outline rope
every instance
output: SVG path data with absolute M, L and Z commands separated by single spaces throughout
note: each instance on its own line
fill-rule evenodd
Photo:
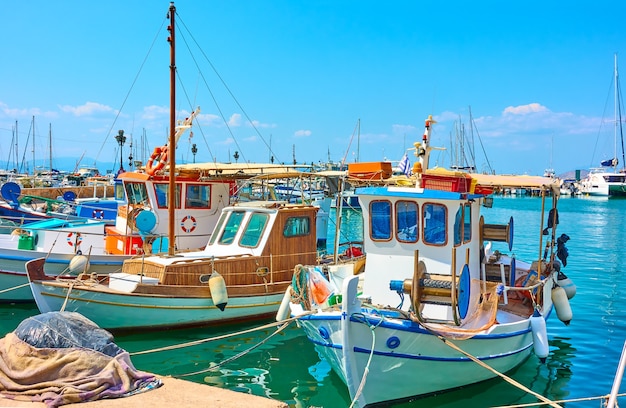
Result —
M 217 364 L 211 363 L 209 367 L 205 369 L 195 372 L 177 375 L 176 377 L 184 377 L 201 374 L 207 372 L 211 371 L 215 371 L 223 365 L 235 360 L 245 355 L 255 349 L 264 344 L 268 341 L 274 336 L 282 331 L 289 326 L 293 322 L 286 322 L 281 326 L 273 333 L 260 342 L 245 350 Z
M 308 312 L 301 315 L 276 322 L 269 323 L 269 324 L 249 329 L 242 331 L 219 336 L 215 337 L 202 339 L 159 348 L 129 353 L 131 356 L 138 355 L 147 354 L 178 349 L 193 346 L 212 341 L 226 339 L 232 337 L 250 333 L 280 325 L 284 323 L 295 321 L 304 316 L 312 314 L 314 312 Z
M 440 335 L 436 336 L 448 346 L 461 353 L 484 368 L 488 369 L 490 371 L 516 387 L 528 393 L 533 395 L 537 398 L 542 401 L 546 404 L 556 408 L 561 408 L 561 406 L 545 397 L 533 391 L 522 384 L 504 374 L 499 372 L 480 360 L 474 356 L 466 352 L 445 338 Z
M 60 310 L 60 312 L 62 312 L 64 311 L 68 301 L 69 297 L 74 286 L 75 282 L 71 282 L 69 285 L 68 291 L 63 304 Z
M 354 407 L 358 400 L 362 392 L 366 382 L 367 377 L 369 373 L 369 369 L 373 355 L 375 346 L 375 339 L 376 339 L 374 330 L 377 326 L 369 326 L 372 334 L 372 342 L 371 349 L 369 354 L 367 363 L 365 368 L 363 374 L 361 381 L 353 399 L 349 407 L 350 408 Z
M 2 290 L 0 290 L 0 294 L 14 290 L 16 290 L 30 285 L 30 283 L 27 283 L 23 284 L 9 288 Z
M 577 398 L 571 399 L 551 401 L 552 402 L 557 403 L 580 402 L 598 400 L 608 399 L 609 395 L 590 397 Z M 518 404 L 511 405 L 491 407 L 494 408 L 523 408 L 528 407 L 543 406 L 549 404 L 549 402 L 538 402 L 534 403 Z M 626 393 L 616 395 L 620 397 L 626 396 Z

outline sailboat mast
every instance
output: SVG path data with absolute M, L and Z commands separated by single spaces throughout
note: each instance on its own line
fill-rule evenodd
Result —
M 618 120 L 619 120 L 618 113 L 618 78 L 617 57 L 617 53 L 615 53 L 614 58 L 614 119 L 615 123 L 614 126 L 614 157 L 612 163 L 614 172 L 618 171 L 617 170 L 617 145 L 618 125 L 619 127 Z
M 169 179 L 168 210 L 169 214 L 168 237 L 168 254 L 173 257 L 175 249 L 175 218 L 176 194 L 175 189 L 176 185 L 175 180 L 175 154 L 176 150 L 175 129 L 175 73 L 176 69 L 175 58 L 175 13 L 176 9 L 173 2 L 170 2 L 169 12 L 170 24 L 168 30 L 170 35 L 168 39 L 170 43 L 170 130 L 168 151 L 169 163 Z
M 53 167 L 52 160 L 52 141 L 51 122 L 49 125 L 49 156 L 50 174 L 50 178 L 52 178 Z
M 35 174 L 35 169 L 36 171 L 35 162 L 35 117 L 33 114 L 32 123 L 33 134 L 32 149 L 32 156 L 33 160 L 32 171 L 33 177 Z

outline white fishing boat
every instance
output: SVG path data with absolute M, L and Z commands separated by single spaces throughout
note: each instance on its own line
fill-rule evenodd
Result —
M 614 146 L 613 158 L 601 161 L 601 167 L 591 168 L 588 175 L 579 182 L 582 195 L 611 197 L 618 196 L 626 197 L 626 169 L 623 164 L 619 169 L 619 160 L 617 156 L 618 135 L 621 141 L 622 151 L 622 161 L 624 158 L 622 132 L 622 125 L 620 105 L 620 95 L 619 80 L 617 60 L 617 53 L 614 57 Z
M 67 220 L 52 218 L 21 226 L 9 234 L 0 234 L 0 302 L 33 301 L 26 274 L 25 262 L 42 257 L 46 257 L 46 272 L 51 275 L 86 272 L 100 274 L 120 271 L 124 260 L 144 254 L 167 252 L 170 246 L 179 250 L 204 248 L 222 210 L 230 204 L 230 194 L 234 181 L 205 179 L 201 171 L 188 171 L 174 178 L 175 201 L 170 205 L 178 210 L 170 215 L 168 199 L 170 178 L 161 165 L 151 175 L 145 172 L 127 172 L 119 175 L 125 193 L 125 204 L 118 206 L 114 226 L 102 221 L 99 212 L 90 220 Z M 174 126 L 174 134 L 178 137 L 190 127 L 196 111 L 190 117 Z
M 545 321 L 554 309 L 561 320 L 568 323 L 572 316 L 568 298 L 574 295 L 574 286 L 560 270 L 566 263 L 567 251 L 564 245 L 569 238 L 564 234 L 557 236 L 559 185 L 554 180 L 542 177 L 487 176 L 428 168 L 432 118 L 428 117 L 422 143 L 416 143 L 416 163 L 410 185 L 393 185 L 390 180 L 357 188 L 364 219 L 364 250 L 367 255 L 364 272 L 356 275 L 342 267 L 321 268 L 307 265 L 296 271 L 291 288 L 285 293 L 289 306 L 276 318 L 298 317 L 298 323 L 320 354 L 346 384 L 354 405 L 361 407 L 409 399 L 482 381 L 508 371 L 522 363 L 534 351 L 543 361 L 550 355 Z M 542 189 L 541 207 L 538 212 L 536 241 L 522 243 L 532 250 L 539 248 L 536 258 L 525 262 L 505 253 L 513 248 L 514 225 L 512 217 L 507 224 L 487 224 L 481 214 L 481 206 L 492 204 L 491 191 L 505 187 Z M 503 251 L 494 251 L 492 245 L 502 245 Z

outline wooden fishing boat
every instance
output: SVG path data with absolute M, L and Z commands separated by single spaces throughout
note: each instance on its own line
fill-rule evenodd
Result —
M 166 254 L 140 257 L 125 261 L 121 272 L 101 276 L 86 274 L 76 278 L 47 277 L 43 271 L 44 259 L 27 262 L 28 275 L 37 305 L 41 312 L 64 310 L 79 312 L 104 328 L 116 330 L 190 326 L 266 317 L 275 314 L 289 284 L 297 262 L 317 263 L 317 253 L 315 222 L 316 206 L 291 204 L 275 202 L 260 202 L 226 207 L 208 244 L 202 251 L 178 252 L 172 256 Z M 212 279 L 223 282 L 222 288 L 214 289 Z
M 485 380 L 510 370 L 521 363 L 534 351 L 544 361 L 549 353 L 545 320 L 555 308 L 560 320 L 568 323 L 572 316 L 568 298 L 573 296 L 575 287 L 560 270 L 566 263 L 565 234 L 557 236 L 558 212 L 558 184 L 549 178 L 485 176 L 428 168 L 431 127 L 435 121 L 428 117 L 422 142 L 416 143 L 417 162 L 413 169 L 414 177 L 398 185 L 390 185 L 389 179 L 356 188 L 364 218 L 365 271 L 359 275 L 335 273 L 336 269 L 304 266 L 295 272 L 292 287 L 285 292 L 288 306 L 278 317 L 299 317 L 298 323 L 320 354 L 346 384 L 354 404 L 361 407 L 409 399 Z M 514 225 L 512 217 L 507 224 L 487 224 L 481 214 L 481 207 L 493 203 L 490 192 L 507 186 L 538 188 L 541 192 L 541 207 L 537 212 L 537 238 L 523 243 L 539 249 L 537 259 L 525 262 L 505 253 L 513 248 Z M 503 245 L 497 252 L 492 245 Z

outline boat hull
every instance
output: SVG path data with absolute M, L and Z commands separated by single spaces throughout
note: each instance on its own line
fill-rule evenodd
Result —
M 31 287 L 37 306 L 42 313 L 62 310 L 80 313 L 103 328 L 116 331 L 143 330 L 153 330 L 165 328 L 201 326 L 254 319 L 275 315 L 282 299 L 284 293 L 244 296 L 229 296 L 227 307 L 221 312 L 210 297 L 181 297 L 162 295 L 126 293 L 103 289 L 101 285 L 94 285 L 94 291 L 87 284 L 83 288 L 79 285 L 70 286 L 46 281 L 32 281 Z
M 0 303 L 13 302 L 33 302 L 33 298 L 31 290 L 27 287 L 28 281 L 27 275 L 25 267 L 25 263 L 31 260 L 47 256 L 45 267 L 47 273 L 54 276 L 67 273 L 69 265 L 75 254 L 46 253 L 39 251 L 12 249 L 0 249 Z M 89 255 L 90 269 L 86 272 L 93 273 L 104 274 L 119 271 L 125 259 L 129 259 L 132 256 L 122 255 Z
M 343 342 L 342 321 L 341 314 L 337 312 L 328 314 L 320 313 L 310 317 L 303 317 L 300 321 L 301 326 L 318 351 L 331 365 L 333 369 L 347 385 L 352 398 L 357 398 L 361 407 L 388 401 L 405 400 L 463 386 L 493 378 L 495 374 L 444 343 L 439 337 L 413 322 L 398 319 L 370 320 L 366 323 L 359 319 L 352 318 L 347 322 L 351 344 L 347 352 Z M 455 345 L 499 372 L 507 372 L 522 363 L 532 353 L 533 347 L 532 333 L 528 319 L 519 322 L 500 326 L 495 331 L 465 340 L 451 341 Z M 361 395 L 356 395 L 364 372 L 368 372 Z

